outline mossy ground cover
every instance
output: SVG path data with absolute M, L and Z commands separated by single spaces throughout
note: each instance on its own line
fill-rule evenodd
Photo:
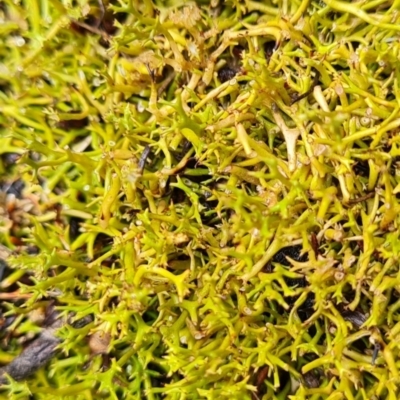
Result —
M 0 266 L 2 398 L 21 399 L 330 399 L 399 399 L 400 273 L 399 267 L 400 117 L 400 0 L 350 1 L 329 0 L 203 1 L 166 1 L 6 0 L 0 2 Z

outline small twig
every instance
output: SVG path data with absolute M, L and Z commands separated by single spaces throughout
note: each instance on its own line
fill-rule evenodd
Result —
M 150 149 L 149 145 L 146 145 L 144 150 L 140 157 L 138 165 L 139 167 L 140 174 L 142 174 L 143 173 L 146 162 L 147 159 L 150 153 Z
M 70 19 L 72 23 L 88 31 L 98 35 L 102 36 L 103 39 L 107 41 L 110 41 L 110 37 L 107 33 L 96 27 L 93 27 L 83 22 L 81 22 L 75 19 L 72 18 Z
M 262 395 L 262 387 L 264 383 L 268 376 L 269 371 L 269 367 L 268 366 L 264 366 L 258 371 L 257 371 L 254 384 L 256 385 L 257 391 L 256 392 L 252 392 L 252 398 L 255 400 L 260 400 L 259 394 L 261 397 Z
M 13 291 L 15 292 L 5 293 L 0 293 L 0 300 L 14 300 L 23 299 L 27 299 L 31 298 L 32 295 L 30 294 L 23 294 L 18 291 Z
M 172 82 L 176 75 L 175 71 L 173 71 L 162 81 L 157 91 L 157 95 L 159 96 L 163 95 L 162 94 L 171 82 Z
M 265 380 L 267 379 L 269 371 L 269 367 L 267 366 L 265 366 L 259 370 L 257 374 L 256 382 L 257 390 L 259 391 Z
M 359 203 L 371 198 L 375 195 L 375 192 L 371 192 L 367 194 L 362 196 L 355 199 L 351 199 L 346 203 L 350 205 L 351 205 Z
M 312 233 L 311 236 L 311 246 L 314 252 L 315 256 L 318 256 L 319 254 L 319 246 L 318 239 L 315 233 Z
M 155 74 L 155 70 L 150 68 L 150 65 L 147 63 L 145 63 L 145 65 L 149 73 L 152 83 L 155 83 L 156 79 Z
M 379 343 L 375 343 L 372 357 L 371 364 L 374 365 L 375 365 L 376 360 L 379 352 L 381 349 L 381 345 Z
M 295 94 L 292 99 L 290 105 L 292 105 L 297 102 L 307 97 L 311 94 L 315 86 L 318 84 L 320 76 L 320 72 L 317 70 L 316 69 L 316 73 L 310 87 L 306 92 L 301 95 Z

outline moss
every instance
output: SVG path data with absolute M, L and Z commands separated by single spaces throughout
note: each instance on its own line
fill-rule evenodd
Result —
M 159 0 L 104 2 L 43 0 L 5 1 L 0 5 L 0 168 L 1 348 L 0 352 L 2 395 L 14 399 L 297 399 L 399 399 L 399 205 L 398 201 L 399 57 L 400 6 L 398 1 L 265 1 L 164 2 Z

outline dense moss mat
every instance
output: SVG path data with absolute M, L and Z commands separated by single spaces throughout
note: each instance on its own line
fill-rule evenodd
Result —
M 400 1 L 379 0 L 354 2 L 333 0 L 199 1 L 118 0 L 109 3 L 83 0 L 7 0 L 0 2 L 0 238 L 1 278 L 0 361 L 3 365 L 0 396 L 12 399 L 366 399 L 399 399 L 400 333 L 399 207 L 400 47 Z

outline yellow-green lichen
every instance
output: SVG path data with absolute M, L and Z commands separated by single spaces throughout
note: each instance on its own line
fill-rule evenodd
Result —
M 41 363 L 26 376 L 2 377 L 1 395 L 13 399 L 314 399 L 399 399 L 399 206 L 400 48 L 400 2 L 383 0 L 353 2 L 332 0 L 200 1 L 167 1 L 7 0 L 0 2 L 0 192 L 1 342 L 0 361 L 11 376 L 10 362 L 18 363 L 28 341 L 37 346 L 44 337 L 52 338 Z M 60 317 L 56 324 L 48 318 Z

